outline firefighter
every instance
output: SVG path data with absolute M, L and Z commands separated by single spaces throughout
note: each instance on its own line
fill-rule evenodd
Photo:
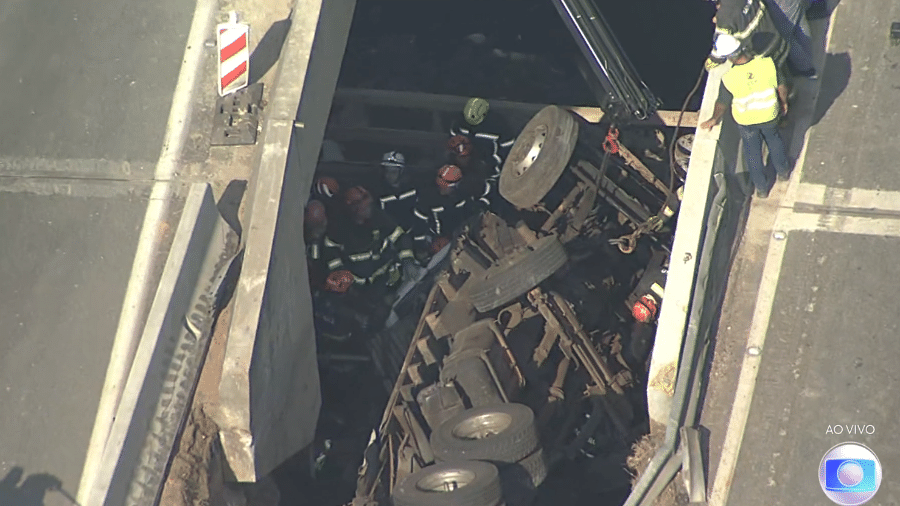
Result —
M 454 165 L 444 165 L 438 170 L 434 185 L 430 185 L 422 189 L 414 213 L 419 220 L 414 232 L 414 240 L 420 254 L 430 256 L 434 254 L 451 239 L 457 228 L 472 214 L 476 211 L 470 194 L 465 191 L 461 186 L 463 179 L 463 173 L 459 167 Z
M 497 189 L 499 172 L 495 174 L 494 167 L 478 157 L 473 156 L 473 146 L 469 138 L 463 135 L 452 136 L 447 144 L 448 158 L 448 165 L 453 165 L 459 167 L 463 175 L 462 190 L 470 196 L 477 207 L 486 211 L 491 209 L 493 200 L 497 198 L 498 193 Z
M 397 223 L 378 206 L 370 193 L 360 186 L 349 188 L 344 194 L 344 201 L 347 219 L 328 236 L 329 247 L 341 250 L 343 265 L 352 277 L 352 283 L 373 295 L 387 295 L 390 289 L 397 287 L 402 279 L 402 266 L 414 262 L 411 239 Z M 347 285 L 350 277 L 342 274 L 341 285 Z
M 498 115 L 488 115 L 490 107 L 489 103 L 486 99 L 476 97 L 468 100 L 463 108 L 462 117 L 451 126 L 450 133 L 451 137 L 459 135 L 463 135 L 471 139 L 476 148 L 476 153 L 481 153 L 492 167 L 494 172 L 499 175 L 504 161 L 515 141 L 510 129 Z
M 405 232 L 410 232 L 416 220 L 413 213 L 417 197 L 417 189 L 405 170 L 405 159 L 404 154 L 394 151 L 383 154 L 381 163 L 382 177 L 382 185 L 379 194 L 380 207 L 403 228 Z
M 711 69 L 727 61 L 727 56 L 716 49 L 719 45 L 717 41 L 720 36 L 728 36 L 732 37 L 751 49 L 756 53 L 771 57 L 778 67 L 783 66 L 788 56 L 789 46 L 786 40 L 781 40 L 780 34 L 775 24 L 772 14 L 763 0 L 722 0 L 717 3 L 717 10 L 714 20 L 716 25 L 715 30 L 714 46 L 706 63 L 706 68 Z

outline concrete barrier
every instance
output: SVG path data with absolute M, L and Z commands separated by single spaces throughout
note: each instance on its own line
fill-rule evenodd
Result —
M 196 184 L 191 186 L 164 270 L 109 434 L 100 467 L 96 472 L 84 504 L 116 506 L 128 505 L 143 506 L 156 504 L 175 442 L 183 426 L 211 334 L 216 298 L 226 272 L 238 249 L 238 236 L 219 215 L 209 184 Z
M 711 269 L 721 269 L 723 263 L 730 265 L 730 250 L 739 227 L 738 222 L 745 206 L 749 187 L 741 162 L 739 132 L 730 115 L 726 115 L 721 124 L 709 131 L 698 128 L 693 145 L 683 199 L 679 213 L 665 291 L 665 299 L 661 309 L 649 373 L 648 396 L 648 409 L 655 428 L 664 428 L 668 422 L 687 322 L 693 300 L 694 282 L 698 275 L 697 268 L 708 216 L 715 192 L 713 174 L 722 173 L 727 187 L 726 208 L 723 212 L 724 231 L 716 235 L 716 241 L 720 243 L 715 250 Z M 711 117 L 721 79 L 728 65 L 723 65 L 713 69 L 708 77 L 699 116 L 700 122 Z M 708 290 L 708 297 L 715 297 L 716 289 Z M 727 276 L 727 270 L 716 275 L 717 280 L 723 276 Z
M 314 330 L 302 227 L 303 210 L 313 177 L 355 7 L 355 0 L 297 0 L 269 101 L 265 111 L 258 157 L 248 190 L 242 272 L 235 292 L 234 307 L 220 385 L 220 410 L 213 416 L 219 427 L 222 444 L 234 480 L 245 482 L 256 481 L 313 440 L 321 402 Z

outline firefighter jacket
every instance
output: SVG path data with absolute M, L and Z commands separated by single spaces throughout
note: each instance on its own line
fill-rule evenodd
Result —
M 343 266 L 343 262 L 340 256 L 340 250 L 336 248 L 327 246 L 329 240 L 327 235 L 319 238 L 306 238 L 306 248 L 310 286 L 316 288 L 322 288 L 329 274 L 339 269 Z
M 469 124 L 461 117 L 450 127 L 450 136 L 464 135 L 470 138 L 478 153 L 482 155 L 492 168 L 490 178 L 494 180 L 498 177 L 504 161 L 515 141 L 515 136 L 511 135 L 511 130 L 498 116 L 489 113 L 483 122 L 475 126 Z
M 339 259 L 334 261 L 338 268 L 347 269 L 354 277 L 354 283 L 361 285 L 373 284 L 381 277 L 397 266 L 400 261 L 413 258 L 411 239 L 398 224 L 383 211 L 376 207 L 369 221 L 361 225 L 349 220 L 344 220 L 324 240 L 327 247 L 340 252 Z M 336 268 L 329 266 L 333 272 Z
M 410 232 L 417 220 L 414 215 L 414 211 L 417 199 L 417 190 L 410 178 L 402 177 L 396 186 L 384 182 L 377 191 L 377 194 L 381 209 L 397 223 L 406 232 Z
M 414 240 L 418 242 L 427 241 L 429 237 L 443 237 L 450 238 L 466 219 L 477 211 L 474 205 L 471 195 L 462 187 L 447 195 L 442 195 L 436 187 L 432 185 L 420 191 L 414 214 L 418 218 L 418 222 L 413 232 Z
M 778 74 L 774 63 L 770 57 L 756 57 L 746 63 L 732 66 L 722 77 L 722 85 L 732 94 L 731 106 L 732 114 L 735 122 L 741 125 L 755 125 L 768 122 L 777 119 L 779 112 L 779 101 L 777 92 L 778 84 Z

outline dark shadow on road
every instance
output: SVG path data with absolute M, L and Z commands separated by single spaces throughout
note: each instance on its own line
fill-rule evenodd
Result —
M 233 180 L 229 182 L 217 204 L 217 208 L 225 221 L 240 237 L 242 233 L 241 225 L 238 217 L 241 203 L 247 187 L 247 181 L 241 180 Z
M 825 64 L 821 76 L 820 90 L 814 111 L 811 126 L 815 125 L 823 118 L 825 114 L 837 98 L 841 95 L 848 85 L 851 73 L 851 59 L 849 53 L 839 53 L 835 54 L 826 54 Z
M 276 22 L 270 27 L 260 40 L 250 57 L 249 83 L 252 84 L 257 82 L 278 60 L 291 23 L 291 13 L 287 18 Z
M 61 481 L 53 475 L 42 473 L 32 474 L 23 479 L 24 471 L 22 467 L 13 467 L 0 482 L 0 506 L 43 506 L 46 493 L 51 492 L 62 493 L 72 504 L 77 506 L 76 500 L 63 490 Z

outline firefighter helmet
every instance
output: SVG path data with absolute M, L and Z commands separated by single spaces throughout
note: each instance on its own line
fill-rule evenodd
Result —
M 444 188 L 451 188 L 456 186 L 462 178 L 462 171 L 457 165 L 443 165 L 438 171 L 436 182 L 439 187 Z
M 323 176 L 316 179 L 315 189 L 316 193 L 322 196 L 330 198 L 333 197 L 339 193 L 340 189 L 339 183 L 333 177 Z
M 472 150 L 472 144 L 470 139 L 464 135 L 455 135 L 449 139 L 447 146 L 448 150 L 454 154 L 462 157 L 470 155 Z
M 405 157 L 402 153 L 395 151 L 390 151 L 392 152 L 385 153 L 382 158 L 381 165 L 384 167 L 390 167 L 388 166 L 404 168 L 405 166 Z
M 352 285 L 354 281 L 354 276 L 349 270 L 340 270 L 339 271 L 335 271 L 329 274 L 325 282 L 325 286 L 326 290 L 337 293 L 346 293 Z
M 324 204 L 318 200 L 312 199 L 307 204 L 306 209 L 305 207 L 304 221 L 308 226 L 315 227 L 320 227 L 327 224 L 327 216 Z
M 464 106 L 463 113 L 466 122 L 474 126 L 483 122 L 489 110 L 489 104 L 487 100 L 475 97 L 469 99 Z

